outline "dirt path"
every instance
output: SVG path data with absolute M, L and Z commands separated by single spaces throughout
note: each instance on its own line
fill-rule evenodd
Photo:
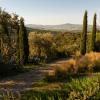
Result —
M 48 72 L 49 71 L 53 71 L 51 70 L 55 67 L 52 66 L 59 65 L 66 62 L 66 59 L 61 59 L 63 60 L 53 62 L 53 63 L 46 64 L 46 66 L 44 67 L 40 67 L 36 68 L 33 70 L 29 72 L 14 76 L 6 78 L 2 80 L 0 80 L 0 91 L 1 89 L 4 90 L 9 90 L 7 89 L 14 91 L 20 91 L 31 88 L 33 83 L 36 82 L 38 82 L 42 80 L 44 76 L 44 74 Z

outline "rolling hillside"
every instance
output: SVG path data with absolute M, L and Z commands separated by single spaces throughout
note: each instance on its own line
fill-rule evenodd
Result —
M 48 30 L 57 31 L 61 31 L 74 32 L 81 32 L 82 30 L 82 25 L 80 24 L 74 24 L 66 23 L 68 24 L 54 25 L 39 25 L 31 24 L 27 24 L 26 27 L 34 29 Z M 91 31 L 92 29 L 92 25 L 89 25 L 88 27 L 88 31 Z M 97 29 L 100 30 L 100 26 L 98 26 Z

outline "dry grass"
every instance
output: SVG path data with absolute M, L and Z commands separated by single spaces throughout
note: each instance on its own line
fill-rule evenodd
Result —
M 97 70 L 96 69 L 100 69 L 99 66 L 100 68 L 100 53 L 92 52 L 90 53 L 88 53 L 84 56 L 80 58 L 77 62 L 78 69 L 79 67 L 80 69 L 85 68 L 84 70 L 87 69 L 88 73 L 90 70 L 90 72 L 95 70 L 93 69 Z M 99 71 L 100 71 L 100 70 L 99 70 Z
M 68 78 L 70 74 L 71 75 L 75 74 L 73 75 L 80 74 L 90 74 L 91 73 L 100 71 L 100 53 L 92 52 L 91 53 L 87 53 L 85 56 L 80 56 L 80 54 L 79 55 L 80 57 L 77 59 L 71 59 L 67 61 L 65 61 L 67 62 L 59 65 L 60 66 L 54 67 L 54 69 L 53 73 L 49 73 L 46 77 L 51 80 L 53 79 L 54 80 L 58 80 L 58 79 L 62 80 Z
M 41 84 L 41 82 L 39 85 L 39 82 L 34 84 L 37 84 L 34 86 L 33 84 L 33 88 L 31 89 L 40 90 L 51 90 L 60 89 L 63 84 L 64 83 L 58 83 L 60 82 L 54 83 L 48 83 L 50 84 L 45 83 Z
M 8 81 L 4 83 L 0 82 L 0 85 L 13 85 L 17 83 L 13 81 Z
M 86 56 L 91 60 L 93 61 L 96 60 L 100 59 L 100 53 L 94 52 L 90 52 L 92 53 L 88 53 L 84 56 Z

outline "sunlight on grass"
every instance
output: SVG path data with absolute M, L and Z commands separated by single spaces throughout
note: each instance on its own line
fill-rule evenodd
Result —
M 26 82 L 18 81 L 7 81 L 5 82 L 0 82 L 0 86 L 5 85 L 9 85 L 7 86 L 19 84 L 21 85 L 24 85 L 25 83 Z
M 35 82 L 34 84 L 33 82 L 32 88 L 33 86 L 32 90 L 51 90 L 60 89 L 60 86 L 64 83 L 60 83 L 58 82 L 52 83 L 40 82 Z

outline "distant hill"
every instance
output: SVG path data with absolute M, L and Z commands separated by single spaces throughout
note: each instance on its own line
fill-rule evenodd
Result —
M 74 24 L 66 23 L 68 24 L 54 25 L 39 25 L 31 24 L 27 24 L 26 27 L 34 29 L 46 30 L 57 31 L 61 31 L 74 32 L 81 32 L 82 30 L 82 25 L 80 24 Z M 88 31 L 91 31 L 92 29 L 92 25 L 88 25 Z M 98 26 L 97 29 L 100 30 L 100 26 Z

